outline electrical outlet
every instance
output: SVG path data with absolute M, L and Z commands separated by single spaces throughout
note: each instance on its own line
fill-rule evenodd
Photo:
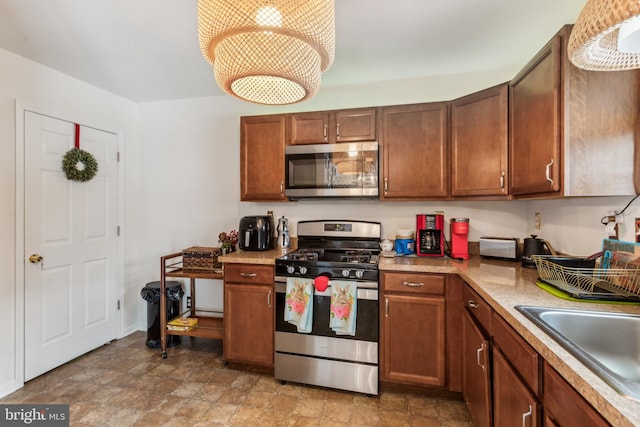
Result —
M 607 217 L 606 216 L 607 221 L 605 229 L 608 233 L 609 238 L 612 239 L 617 240 L 619 236 L 619 229 L 618 216 L 622 216 L 615 213 L 615 211 L 610 211 Z
M 186 298 L 186 308 L 189 309 L 191 308 L 191 298 L 192 297 L 188 296 Z
M 541 228 L 541 213 L 537 212 L 536 214 L 535 212 L 535 217 L 534 226 L 535 230 L 540 230 Z

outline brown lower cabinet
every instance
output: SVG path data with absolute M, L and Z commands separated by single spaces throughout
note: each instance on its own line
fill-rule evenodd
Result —
M 406 384 L 444 387 L 446 383 L 445 293 L 445 275 L 421 274 L 383 273 L 383 302 L 381 306 L 381 379 Z
M 275 313 L 274 284 L 274 266 L 266 265 L 236 264 L 225 264 L 224 279 L 224 329 L 225 333 L 224 350 L 224 357 L 227 362 L 233 362 L 257 365 L 272 368 L 274 361 L 274 332 L 275 328 L 274 317 Z
M 561 427 L 601 427 L 610 425 L 574 388 L 540 357 L 538 353 L 496 312 L 470 286 L 465 285 L 462 293 L 466 308 L 462 317 L 463 353 L 463 394 L 475 426 L 482 427 L 488 426 Z
M 490 345 L 489 340 L 474 321 L 469 312 L 465 311 L 462 319 L 463 327 L 463 394 L 475 427 L 490 427 L 492 418 L 491 383 Z
M 380 321 L 380 379 L 381 385 L 429 387 L 447 392 L 462 392 L 461 362 L 462 358 L 462 325 L 460 321 L 462 309 L 462 289 L 464 282 L 456 275 L 395 272 L 382 271 L 381 276 Z
M 521 426 L 526 427 L 539 425 L 539 414 L 541 409 L 537 400 L 519 378 L 518 375 L 510 365 L 500 351 L 495 348 L 493 350 L 493 383 L 494 411 L 495 427 L 504 427 Z
M 545 363 L 543 383 L 544 383 L 544 393 L 543 397 L 544 409 L 544 426 L 547 427 L 551 426 L 566 427 L 578 426 L 583 427 L 599 427 L 610 426 L 610 424 L 574 389 L 550 366 Z

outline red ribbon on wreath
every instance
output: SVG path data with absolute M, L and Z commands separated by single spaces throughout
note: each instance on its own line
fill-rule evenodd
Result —
M 80 125 L 76 123 L 75 124 L 75 148 L 80 148 Z

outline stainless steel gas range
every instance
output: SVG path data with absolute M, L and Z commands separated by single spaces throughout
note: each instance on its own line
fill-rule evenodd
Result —
M 299 222 L 297 228 L 298 250 L 276 260 L 276 322 L 275 345 L 275 379 L 353 391 L 374 395 L 378 394 L 378 343 L 379 339 L 378 262 L 381 225 L 376 222 L 323 220 Z M 287 281 L 292 282 L 293 278 L 314 279 L 315 284 L 310 302 L 313 314 L 308 331 L 300 332 L 297 326 L 285 320 L 285 311 L 290 303 L 287 294 Z M 335 302 L 335 289 L 340 286 L 351 288 L 356 300 L 353 313 L 355 325 L 350 334 L 337 333 L 330 325 Z

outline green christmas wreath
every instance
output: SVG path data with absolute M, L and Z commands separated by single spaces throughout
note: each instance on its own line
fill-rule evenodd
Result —
M 92 154 L 78 148 L 73 148 L 64 155 L 62 163 L 62 170 L 65 172 L 67 179 L 80 182 L 90 181 L 98 172 L 98 164 Z

